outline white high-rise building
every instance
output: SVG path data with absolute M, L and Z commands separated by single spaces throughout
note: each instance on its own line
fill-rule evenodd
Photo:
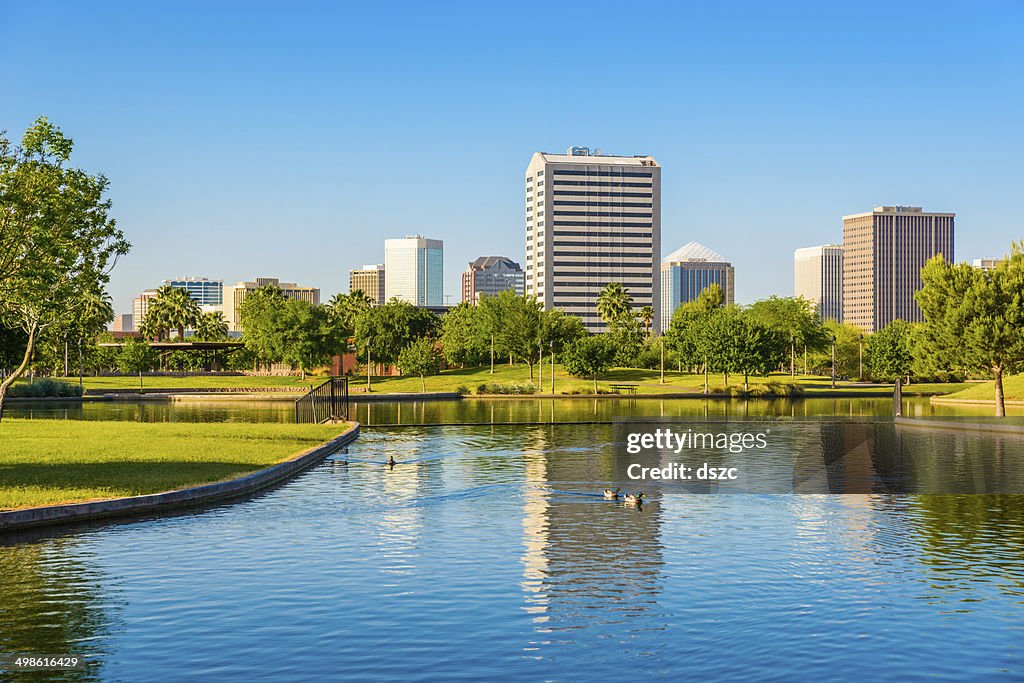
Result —
M 606 327 L 597 312 L 596 300 L 602 288 L 610 282 L 618 282 L 628 289 L 636 308 L 651 306 L 655 310 L 654 327 L 659 328 L 661 307 L 659 277 L 661 212 L 660 191 L 661 167 L 651 156 L 610 156 L 582 147 L 572 147 L 564 154 L 534 153 L 525 173 L 526 223 L 526 292 L 537 297 L 546 309 L 557 308 L 581 318 L 589 331 L 600 332 Z
M 794 251 L 794 295 L 809 300 L 816 305 L 822 320 L 831 319 L 841 323 L 843 319 L 843 247 L 839 245 L 823 245 L 811 247 L 801 248 Z
M 385 240 L 385 300 L 388 301 L 394 297 L 417 306 L 435 307 L 444 305 L 443 278 L 443 241 L 416 235 L 403 238 Z

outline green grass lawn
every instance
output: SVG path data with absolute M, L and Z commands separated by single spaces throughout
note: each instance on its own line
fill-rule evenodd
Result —
M 994 380 L 985 382 L 965 384 L 963 389 L 947 395 L 948 399 L 995 401 L 995 391 Z M 1003 377 L 1004 399 L 1008 401 L 1024 401 L 1024 375 Z
M 638 393 L 649 394 L 700 392 L 703 388 L 703 375 L 665 370 L 665 384 L 659 384 L 659 370 L 616 368 L 600 376 L 598 382 L 599 389 L 608 390 L 612 383 L 639 383 Z M 475 395 L 478 385 L 489 382 L 506 383 L 530 381 L 529 367 L 524 364 L 512 365 L 495 365 L 495 373 L 490 375 L 489 368 L 453 369 L 426 378 L 427 392 L 455 392 L 460 386 L 468 388 Z M 828 377 L 797 374 L 795 380 L 787 373 L 774 373 L 767 377 L 750 377 L 750 384 L 773 382 L 800 384 L 807 394 L 831 391 L 831 383 Z M 421 391 L 420 377 L 372 377 L 373 391 L 377 393 L 413 393 Z M 555 394 L 582 390 L 588 393 L 593 392 L 593 381 L 569 376 L 562 366 L 555 364 Z M 891 396 L 892 386 L 837 381 L 837 389 L 872 395 Z M 904 393 L 945 393 L 961 389 L 967 385 L 960 383 L 945 384 L 917 384 L 906 388 Z M 366 385 L 366 379 L 363 375 L 351 377 L 350 382 L 356 397 Z M 710 374 L 709 385 L 712 389 L 725 386 L 723 374 Z M 545 365 L 543 393 L 550 393 L 550 365 Z M 743 375 L 729 374 L 729 386 L 742 387 Z M 536 385 L 539 378 L 538 371 L 535 365 L 533 380 Z
M 248 387 L 307 387 L 323 382 L 327 377 L 308 375 L 304 381 L 297 376 L 178 376 L 169 375 L 165 376 L 143 377 L 143 388 L 185 388 Z M 139 389 L 139 377 L 133 376 L 91 377 L 87 376 L 82 379 L 87 393 L 91 389 L 124 389 L 130 391 Z M 73 384 L 78 382 L 77 377 L 62 379 Z
M 154 493 L 230 479 L 257 471 L 337 436 L 346 428 L 342 425 L 251 424 L 213 423 L 150 423 L 64 420 L 35 420 L 6 418 L 0 424 L 0 510 Z
M 144 387 L 151 389 L 173 388 L 308 387 L 324 381 L 325 377 L 308 375 L 305 380 L 290 376 L 167 376 L 144 377 Z M 453 392 L 465 386 L 473 395 L 481 383 L 524 383 L 530 380 L 529 369 L 526 364 L 497 364 L 493 376 L 488 368 L 452 369 L 426 378 L 426 391 L 431 392 Z M 703 375 L 665 370 L 665 384 L 659 384 L 659 372 L 655 370 L 617 368 L 599 376 L 598 389 L 607 390 L 613 383 L 638 383 L 640 394 L 657 394 L 702 391 Z M 750 377 L 751 384 L 774 382 L 799 384 L 809 394 L 831 391 L 830 381 L 827 377 L 797 374 L 795 380 L 787 373 L 774 373 L 768 377 Z M 375 393 L 420 393 L 421 385 L 419 377 L 372 377 L 372 386 Z M 555 393 L 593 392 L 592 380 L 571 377 L 561 365 L 555 365 Z M 138 390 L 138 377 L 85 377 L 84 382 L 85 389 L 111 389 Z M 837 381 L 837 389 L 872 395 L 890 395 L 892 390 L 891 385 L 876 385 Z M 915 384 L 905 388 L 905 393 L 951 393 L 974 385 L 952 383 L 948 384 Z M 354 393 L 358 395 L 366 385 L 365 374 L 349 377 Z M 713 374 L 708 378 L 711 389 L 725 387 L 723 374 Z M 550 365 L 545 365 L 543 393 L 550 393 Z M 742 387 L 742 375 L 730 374 L 729 386 Z M 533 381 L 538 384 L 538 370 L 535 365 Z

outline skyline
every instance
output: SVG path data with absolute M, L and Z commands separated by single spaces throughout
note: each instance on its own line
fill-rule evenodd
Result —
M 134 247 L 114 270 L 110 287 L 117 313 L 130 311 L 131 298 L 165 278 L 203 276 L 233 282 L 266 276 L 321 287 L 324 299 L 347 289 L 349 269 L 383 261 L 383 239 L 417 233 L 446 241 L 445 291 L 456 304 L 464 265 L 479 256 L 502 255 L 524 264 L 522 174 L 534 151 L 560 153 L 573 144 L 600 148 L 610 154 L 652 154 L 663 167 L 662 257 L 693 239 L 721 253 L 736 267 L 736 302 L 792 293 L 792 250 L 842 240 L 842 216 L 896 203 L 958 214 L 958 260 L 1001 256 L 1020 234 L 1023 136 L 1017 124 L 1024 109 L 1019 83 L 1024 57 L 1014 35 L 1024 7 L 996 1 L 980 8 L 966 3 L 821 8 L 806 2 L 771 8 L 740 2 L 724 7 L 657 7 L 641 16 L 606 5 L 457 9 L 404 7 L 397 12 L 316 6 L 299 15 L 250 5 L 166 8 L 133 5 L 8 7 L 0 31 L 0 58 L 10 81 L 0 109 L 0 124 L 15 141 L 37 115 L 46 115 L 76 141 L 75 165 L 109 175 L 115 214 Z M 632 47 L 595 68 L 587 55 L 619 36 Z M 553 46 L 561 59 L 543 59 Z

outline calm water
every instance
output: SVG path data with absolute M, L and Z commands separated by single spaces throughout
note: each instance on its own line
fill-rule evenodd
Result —
M 74 652 L 98 657 L 89 680 L 555 680 L 728 678 L 802 680 L 904 680 L 921 677 L 982 680 L 1024 678 L 1024 496 L 760 495 L 653 495 L 640 511 L 595 496 L 615 472 L 610 425 L 514 426 L 482 425 L 369 430 L 344 454 L 257 498 L 199 513 L 88 528 L 0 545 L 0 652 Z M 945 435 L 917 429 L 915 454 L 955 452 L 960 468 L 971 468 L 998 444 L 1020 456 L 1020 442 L 993 436 Z M 391 470 L 382 464 L 391 454 L 401 463 Z
M 830 416 L 855 417 L 892 417 L 892 399 L 830 398 L 753 400 L 635 399 L 512 399 L 493 400 L 470 398 L 458 401 L 354 402 L 351 407 L 353 418 L 365 425 L 594 421 L 610 421 L 620 417 L 679 417 L 689 419 L 710 419 L 760 417 L 807 417 Z M 57 402 L 11 402 L 5 408 L 5 415 L 16 417 L 101 420 L 161 421 L 241 421 L 245 422 L 294 421 L 293 401 L 190 401 L 171 401 L 61 403 Z M 993 408 L 985 406 L 964 406 L 932 405 L 926 397 L 904 399 L 904 415 L 917 417 L 990 416 Z M 1008 406 L 1007 410 L 1017 424 L 1024 424 L 1024 407 Z

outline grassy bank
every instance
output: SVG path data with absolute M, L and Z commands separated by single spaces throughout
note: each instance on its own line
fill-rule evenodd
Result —
M 68 420 L 29 420 L 8 418 L 0 422 L 0 510 L 12 509 L 154 493 L 230 479 L 257 471 L 337 436 L 346 428 L 342 425 L 99 422 Z
M 666 371 L 664 384 L 659 383 L 659 370 L 615 368 L 600 376 L 598 380 L 599 390 L 610 390 L 610 385 L 620 383 L 638 383 L 638 394 L 690 393 L 703 391 L 704 375 Z M 528 366 L 524 365 L 511 366 L 496 365 L 494 375 L 490 374 L 489 368 L 455 369 L 447 370 L 438 375 L 426 378 L 427 392 L 453 392 L 462 387 L 476 395 L 478 385 L 487 383 L 510 384 L 531 382 Z M 787 373 L 774 373 L 767 377 L 750 377 L 751 385 L 768 383 L 797 384 L 809 395 L 831 391 L 830 378 L 798 374 L 794 379 Z M 419 377 L 373 377 L 372 382 L 373 391 L 380 393 L 415 393 L 421 390 Z M 555 393 L 593 393 L 593 381 L 569 376 L 561 365 L 555 365 Z M 859 394 L 885 396 L 892 395 L 892 386 L 837 381 L 837 390 Z M 962 389 L 965 384 L 920 384 L 907 387 L 906 393 L 945 393 Z M 349 378 L 356 397 L 366 384 L 365 375 Z M 712 390 L 725 387 L 724 375 L 710 374 L 709 383 Z M 542 393 L 550 393 L 550 365 L 545 365 Z M 742 387 L 743 375 L 729 374 L 729 386 Z M 537 385 L 539 376 L 536 366 L 532 381 Z
M 945 396 L 944 398 L 960 400 L 985 401 L 995 402 L 995 390 L 994 381 L 966 384 L 965 388 Z M 1006 401 L 1024 401 L 1024 375 L 1008 376 L 1003 378 L 1004 396 Z
M 303 380 L 296 377 L 268 376 L 165 376 L 144 378 L 144 387 L 173 389 L 177 388 L 202 389 L 282 387 L 307 387 L 321 382 L 326 378 L 312 375 Z M 528 366 L 499 364 L 492 375 L 488 368 L 451 369 L 425 379 L 427 392 L 454 392 L 463 388 L 476 395 L 479 385 L 489 383 L 521 385 L 531 381 Z M 703 375 L 666 370 L 664 384 L 659 383 L 659 372 L 655 370 L 615 368 L 600 376 L 598 383 L 599 390 L 610 391 L 610 385 L 618 383 L 636 383 L 641 394 L 654 394 L 700 392 L 703 387 Z M 770 383 L 797 384 L 809 395 L 831 391 L 830 381 L 827 377 L 797 374 L 794 379 L 787 373 L 774 373 L 768 377 L 750 377 L 751 385 Z M 372 388 L 376 393 L 420 393 L 421 387 L 419 377 L 372 377 Z M 569 376 L 561 365 L 555 365 L 555 393 L 592 393 L 593 381 Z M 86 377 L 84 383 L 87 393 L 91 389 L 122 389 L 129 392 L 138 390 L 138 377 Z M 838 381 L 837 390 L 880 396 L 891 394 L 891 385 L 878 385 Z M 915 384 L 907 388 L 907 393 L 951 393 L 973 385 L 955 384 Z M 365 374 L 349 377 L 354 393 L 361 392 L 366 385 Z M 725 388 L 723 374 L 713 374 L 708 378 L 711 389 Z M 542 393 L 550 393 L 550 365 L 545 365 Z M 731 374 L 728 385 L 742 387 L 742 375 Z M 539 384 L 539 373 L 535 366 L 532 382 Z

